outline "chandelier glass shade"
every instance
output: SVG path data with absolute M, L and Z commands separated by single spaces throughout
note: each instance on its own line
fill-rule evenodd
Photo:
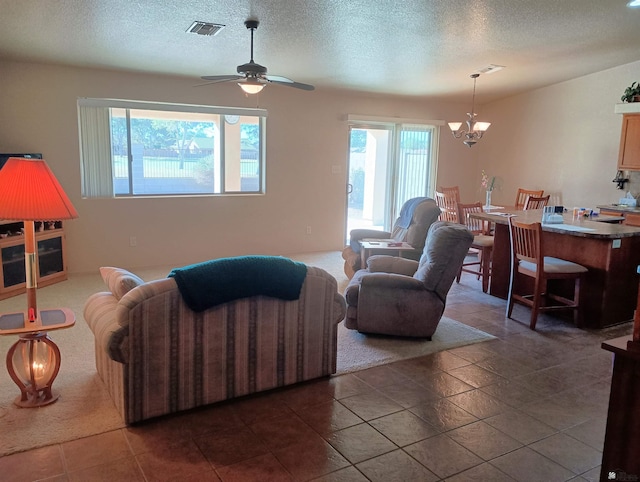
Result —
M 482 138 L 487 129 L 488 129 L 492 123 L 476 121 L 475 118 L 478 115 L 474 112 L 475 102 L 476 81 L 480 74 L 475 73 L 470 76 L 474 79 L 474 83 L 471 112 L 467 113 L 468 119 L 464 122 L 449 122 L 448 125 L 452 132 L 453 136 L 457 139 L 464 138 L 463 143 L 469 147 L 473 146 L 478 140 Z M 463 124 L 466 124 L 466 129 L 463 128 Z

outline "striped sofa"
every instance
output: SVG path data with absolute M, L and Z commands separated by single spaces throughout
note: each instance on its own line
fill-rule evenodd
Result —
M 224 400 L 329 375 L 336 372 L 337 340 L 337 324 L 345 317 L 345 299 L 338 293 L 336 280 L 324 270 L 309 265 L 298 300 L 287 301 L 260 295 L 228 302 L 200 312 L 194 312 L 186 306 L 173 278 L 158 279 L 146 283 L 127 271 L 116 268 L 100 268 L 110 291 L 93 294 L 85 304 L 84 317 L 95 337 L 96 367 L 123 419 L 127 424 Z

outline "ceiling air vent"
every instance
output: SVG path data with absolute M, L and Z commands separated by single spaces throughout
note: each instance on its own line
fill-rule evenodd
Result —
M 483 74 L 489 74 L 497 72 L 505 68 L 505 66 L 498 65 L 494 64 L 487 65 L 487 66 L 477 70 L 476 73 Z
M 225 27 L 225 25 L 199 21 L 195 21 L 187 30 L 187 32 L 194 33 L 200 35 L 209 36 L 213 36 L 217 34 L 221 30 Z

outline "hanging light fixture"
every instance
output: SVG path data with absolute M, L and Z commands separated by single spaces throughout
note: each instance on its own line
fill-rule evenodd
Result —
M 237 83 L 245 93 L 250 94 L 256 94 L 260 92 L 266 85 L 267 81 L 256 77 L 249 77 L 246 79 L 242 80 Z
M 476 81 L 480 74 L 478 73 L 474 73 L 470 77 L 474 79 L 473 95 L 471 112 L 466 114 L 470 117 L 465 121 L 467 128 L 466 130 L 461 128 L 463 123 L 461 122 L 452 122 L 448 123 L 454 137 L 457 139 L 464 137 L 463 143 L 469 147 L 473 146 L 479 139 L 481 139 L 484 133 L 490 127 L 491 123 L 487 122 L 481 122 L 475 121 L 476 114 L 474 110 L 475 99 Z

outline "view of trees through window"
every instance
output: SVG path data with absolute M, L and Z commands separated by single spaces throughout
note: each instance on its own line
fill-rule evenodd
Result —
M 110 119 L 114 191 L 116 195 L 191 194 L 208 194 L 230 192 L 261 192 L 261 150 L 260 117 L 118 108 L 110 108 Z

